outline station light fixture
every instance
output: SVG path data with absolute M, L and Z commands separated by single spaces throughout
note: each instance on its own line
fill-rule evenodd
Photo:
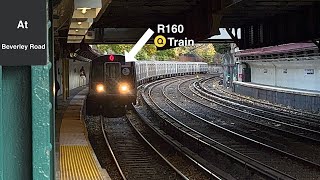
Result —
M 83 39 L 83 38 L 86 34 L 88 30 L 86 29 L 71 28 L 70 28 L 68 32 L 68 36 L 78 36 L 76 39 Z M 70 39 L 71 37 L 69 38 L 67 39 Z M 73 39 L 75 37 L 72 37 Z
M 77 43 L 82 41 L 90 28 L 95 18 L 96 18 L 100 11 L 102 7 L 102 0 L 73 0 L 74 6 L 74 7 L 71 24 L 70 24 L 68 36 L 68 43 Z
M 73 29 L 86 29 L 88 30 L 91 26 L 93 23 L 93 18 L 84 18 L 86 19 L 81 19 L 81 21 L 78 19 L 74 19 L 71 21 L 70 28 Z
M 72 18 L 96 18 L 96 17 L 100 11 L 102 7 L 102 1 L 100 0 L 74 0 L 74 10 Z
M 77 8 L 79 11 L 80 9 L 82 14 L 86 14 L 88 9 L 89 10 L 92 8 L 88 8 L 84 7 L 85 8 Z

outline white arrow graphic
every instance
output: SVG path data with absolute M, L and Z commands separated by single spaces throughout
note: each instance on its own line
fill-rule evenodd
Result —
M 134 61 L 138 61 L 135 58 L 135 56 L 142 48 L 151 37 L 154 33 L 154 31 L 149 28 L 139 40 L 134 46 L 129 53 L 126 50 L 125 53 L 125 61 L 127 62 Z

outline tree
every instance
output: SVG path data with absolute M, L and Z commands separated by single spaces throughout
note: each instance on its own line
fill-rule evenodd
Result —
M 131 44 L 108 44 L 103 45 L 97 45 L 97 47 L 100 52 L 109 54 L 112 53 L 117 54 L 121 54 L 123 55 L 125 51 L 129 52 L 133 47 L 135 45 Z M 152 56 L 154 56 L 155 55 L 157 50 L 155 45 L 148 44 L 144 46 L 136 56 L 136 59 L 139 60 L 150 60 Z
M 213 43 L 213 45 L 216 51 L 217 52 L 221 54 L 223 54 L 231 50 L 231 48 L 230 43 Z
M 97 45 L 97 47 L 100 51 L 101 52 L 106 53 L 123 54 L 124 54 L 125 51 L 130 51 L 128 50 L 132 49 L 133 45 L 129 44 L 108 44 L 103 45 Z
M 151 44 L 147 44 L 142 48 L 136 56 L 136 59 L 139 60 L 175 60 L 178 56 L 177 54 L 176 56 L 176 51 L 173 49 L 161 50 L 157 51 L 157 49 L 155 45 Z M 129 44 L 112 44 L 108 45 L 97 45 L 98 50 L 103 53 L 108 53 L 108 54 L 112 53 L 117 54 L 124 54 L 125 51 L 129 52 L 133 47 L 135 45 Z
M 177 56 L 176 55 L 176 51 L 173 49 L 168 49 L 164 50 L 160 50 L 156 52 L 155 56 L 155 60 L 175 60 Z
M 138 60 L 162 60 L 160 61 L 167 60 L 178 60 L 180 55 L 187 54 L 194 54 L 198 56 L 206 62 L 211 63 L 213 62 L 213 57 L 216 53 L 215 49 L 212 44 L 196 44 L 195 46 L 185 47 L 179 47 L 163 50 L 157 50 L 156 46 L 152 44 L 146 44 L 140 51 L 136 56 L 137 61 Z M 129 52 L 133 47 L 135 45 L 129 44 L 111 44 L 107 45 L 97 45 L 98 50 L 103 53 L 108 53 L 108 54 L 112 53 L 117 54 L 124 54 L 125 51 Z
M 199 47 L 194 50 L 197 55 L 201 57 L 204 61 L 208 63 L 212 63 L 213 61 L 213 57 L 216 53 L 215 49 L 212 44 L 197 44 L 199 45 L 195 45 Z

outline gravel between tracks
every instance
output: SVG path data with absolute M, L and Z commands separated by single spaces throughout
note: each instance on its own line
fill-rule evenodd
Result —
M 140 119 L 133 111 L 128 111 L 127 116 L 130 120 L 132 123 L 147 140 L 168 160 L 178 169 L 190 179 L 210 179 L 210 177 L 203 173 L 198 169 L 188 160 L 179 152 L 164 140 Z M 142 113 L 144 112 L 142 108 L 139 109 L 142 111 L 138 111 L 143 115 L 147 115 L 147 113 Z
M 147 145 L 135 131 L 128 121 L 126 117 L 112 118 L 103 118 L 103 122 L 105 129 L 107 137 L 113 152 L 124 174 L 127 179 L 169 179 L 184 179 L 175 171 L 152 149 Z

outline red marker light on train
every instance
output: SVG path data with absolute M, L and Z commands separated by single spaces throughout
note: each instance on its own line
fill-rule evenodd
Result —
M 112 55 L 110 55 L 109 58 L 110 61 L 114 61 L 115 57 Z

